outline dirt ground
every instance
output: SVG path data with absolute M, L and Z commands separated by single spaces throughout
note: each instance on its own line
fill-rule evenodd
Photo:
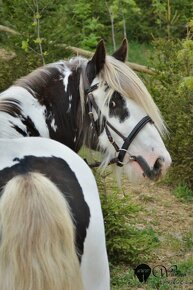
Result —
M 193 261 L 193 203 L 189 203 L 178 199 L 172 194 L 173 188 L 162 183 L 151 183 L 139 185 L 131 185 L 128 181 L 124 179 L 123 184 L 123 188 L 124 194 L 129 194 L 131 201 L 136 203 L 142 206 L 143 210 L 138 213 L 136 226 L 140 229 L 143 229 L 150 226 L 154 231 L 159 239 L 159 246 L 155 249 L 148 265 L 152 268 L 158 265 L 163 265 L 168 269 L 173 265 L 178 265 L 189 260 Z M 185 286 L 175 285 L 175 287 L 170 289 L 181 290 L 193 290 L 193 278 L 191 274 L 183 278 L 183 282 L 188 282 Z M 137 287 L 132 289 L 141 290 L 151 289 L 149 288 L 139 288 Z M 193 267 L 191 262 L 189 267 Z M 123 289 L 131 289 L 127 287 Z M 162 289 L 169 289 L 167 288 L 159 288 Z
M 142 228 L 147 225 L 151 226 L 158 235 L 159 233 L 160 246 L 155 254 L 153 263 L 159 263 L 167 265 L 181 259 L 185 259 L 191 256 L 193 257 L 193 203 L 183 202 L 176 198 L 172 193 L 172 188 L 163 184 L 149 183 L 149 184 L 134 186 L 128 183 L 128 188 L 131 193 L 132 199 L 143 206 L 145 210 L 139 214 L 138 219 L 143 221 L 143 223 L 137 225 Z M 125 181 L 124 187 L 125 189 L 127 183 Z
M 163 265 L 168 266 L 181 260 L 187 259 L 191 257 L 193 258 L 193 203 L 188 203 L 177 198 L 172 194 L 173 188 L 161 182 L 155 183 L 154 181 L 139 185 L 133 185 L 124 177 L 121 188 L 122 188 L 123 194 L 128 194 L 132 201 L 140 205 L 143 209 L 137 216 L 137 224 L 135 224 L 139 229 L 143 229 L 147 227 L 151 227 L 158 237 L 160 242 L 159 247 L 153 254 L 152 265 L 162 264 Z M 105 186 L 107 190 L 107 194 L 109 195 L 112 184 L 115 183 L 115 179 L 112 174 L 112 173 L 108 174 L 104 181 Z

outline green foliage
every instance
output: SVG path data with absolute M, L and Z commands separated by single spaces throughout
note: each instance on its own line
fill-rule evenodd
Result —
M 22 34 L 12 37 L 5 33 L 0 33 L 0 40 L 15 49 L 23 47 L 24 51 L 30 50 L 38 55 L 41 44 L 44 53 L 46 51 L 45 61 L 50 61 L 55 49 L 55 44 L 64 43 L 81 47 L 93 49 L 99 39 L 104 38 L 107 43 L 112 43 L 111 32 L 112 28 L 111 18 L 112 16 L 114 21 L 115 37 L 118 43 L 126 34 L 129 40 L 148 41 L 152 39 L 152 36 L 156 37 L 161 36 L 181 37 L 185 35 L 187 29 L 186 25 L 191 19 L 193 8 L 193 4 L 188 0 L 180 1 L 182 0 L 170 1 L 168 6 L 168 0 L 115 0 L 111 1 L 107 0 L 92 1 L 80 0 L 79 1 L 73 0 L 69 1 L 61 0 L 33 0 L 1 0 L 0 11 L 1 23 L 17 30 Z
M 192 54 L 193 42 L 191 39 L 186 39 L 182 41 L 167 40 L 161 39 L 154 43 L 155 45 L 155 53 L 153 63 L 153 65 L 160 73 L 151 78 L 149 85 L 153 96 L 154 96 L 168 126 L 170 134 L 169 138 L 166 142 L 173 160 L 173 165 L 171 169 L 171 178 L 177 183 L 184 182 L 191 187 L 193 186 L 193 158 L 192 154 L 193 150 L 193 125 L 192 121 L 193 109 L 193 52 Z
M 173 26 L 174 28 L 176 24 L 177 24 L 180 17 L 179 12 L 177 12 L 177 10 L 172 11 L 171 1 L 169 0 L 166 1 L 161 3 L 161 1 L 157 0 L 153 0 L 154 12 L 158 17 L 156 20 L 156 24 L 158 24 L 160 28 L 162 28 L 164 32 L 165 29 L 165 35 L 166 33 L 167 37 L 171 37 L 171 30 Z
M 154 232 L 151 228 L 143 229 L 139 229 L 135 223 L 135 218 L 137 214 L 141 209 L 138 205 L 133 203 L 129 200 L 129 196 L 122 196 L 118 195 L 118 190 L 114 190 L 116 191 L 106 196 L 101 194 L 101 199 L 103 212 L 105 223 L 105 228 L 107 245 L 108 255 L 111 263 L 117 263 L 124 262 L 128 264 L 135 264 L 142 260 L 147 260 L 152 249 L 158 244 L 158 240 Z
M 184 200 L 193 202 L 193 191 L 185 184 L 181 184 L 179 185 L 173 190 L 173 194 L 178 198 Z
M 34 55 L 35 58 L 40 59 L 40 63 L 44 65 L 44 56 L 46 55 L 48 44 L 48 37 L 49 33 L 46 26 L 46 21 L 49 15 L 49 11 L 46 7 L 52 8 L 53 6 L 52 1 L 48 0 L 48 1 L 43 0 L 41 1 L 37 0 L 33 1 L 23 1 L 19 0 L 7 1 L 2 0 L 2 4 L 0 10 L 1 23 L 15 29 L 15 30 L 21 34 L 9 37 L 11 36 L 8 34 L 4 34 L 4 39 L 3 37 L 2 43 L 18 53 L 20 53 L 22 48 L 24 53 L 30 52 L 32 56 Z M 45 38 L 41 36 L 44 34 Z
M 153 38 L 162 37 L 173 37 L 175 38 L 180 37 L 180 38 L 186 35 L 186 23 L 190 20 L 192 16 L 193 6 L 192 1 L 186 0 L 183 1 L 179 0 L 172 1 L 164 0 L 136 0 L 136 3 L 141 12 L 140 15 L 134 15 L 134 20 L 128 24 L 130 24 L 128 30 L 129 39 L 136 39 L 139 41 L 149 41 Z M 135 27 L 132 26 L 135 22 Z
M 85 2 L 84 0 L 80 0 L 72 6 L 73 8 L 73 17 L 75 21 L 76 26 L 79 26 L 78 32 L 80 39 L 80 46 L 87 49 L 96 47 L 97 42 L 100 38 L 100 31 L 102 31 L 105 29 L 104 25 L 100 22 L 99 17 L 95 17 L 93 11 L 93 3 L 91 2 Z
M 129 50 L 128 61 L 133 62 L 144 65 L 147 65 L 147 67 L 150 63 L 149 59 L 153 51 L 152 46 L 150 43 L 140 43 L 136 41 L 130 41 L 129 44 Z
M 41 65 L 40 59 L 35 59 L 37 58 L 33 56 L 35 55 L 28 54 L 28 60 L 26 63 L 26 57 L 27 56 L 22 53 L 17 55 L 17 57 L 8 62 L 9 61 L 4 61 L 0 59 L 0 68 L 1 66 L 0 75 L 0 91 L 2 91 L 6 89 L 11 85 L 12 85 L 14 81 L 18 79 L 19 77 L 24 76 L 29 73 L 34 69 Z

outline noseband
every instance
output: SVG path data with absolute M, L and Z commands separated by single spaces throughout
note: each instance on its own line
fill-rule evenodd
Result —
M 128 154 L 129 156 L 129 161 L 133 160 L 134 161 L 139 161 L 138 157 L 130 155 L 128 151 L 130 145 L 135 138 L 145 125 L 149 122 L 153 124 L 154 123 L 152 119 L 148 116 L 143 117 L 137 124 L 133 129 L 130 134 L 126 137 L 119 132 L 107 119 L 106 121 L 106 117 L 102 115 L 102 113 L 95 101 L 92 92 L 98 88 L 98 84 L 96 84 L 92 86 L 87 90 L 87 97 L 89 109 L 88 113 L 93 127 L 96 131 L 98 135 L 105 129 L 106 134 L 108 138 L 108 139 L 118 153 L 118 156 L 110 161 L 110 164 L 115 163 L 120 167 L 121 167 L 126 164 L 128 164 L 123 162 L 125 155 Z M 124 142 L 121 148 L 117 145 L 112 136 L 110 132 L 109 128 L 122 138 Z M 100 121 L 96 122 L 94 119 L 92 108 L 96 111 L 99 120 L 100 120 L 102 116 L 102 122 L 100 125 Z M 93 166 L 91 167 L 95 167 L 97 166 Z

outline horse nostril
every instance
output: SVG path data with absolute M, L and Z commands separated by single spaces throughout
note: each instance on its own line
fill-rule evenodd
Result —
M 160 173 L 161 172 L 161 168 L 162 168 L 164 162 L 164 158 L 163 157 L 159 157 L 155 162 L 153 168 L 154 172 Z

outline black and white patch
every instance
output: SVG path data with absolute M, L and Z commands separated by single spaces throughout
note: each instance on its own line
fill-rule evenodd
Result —
M 28 137 L 34 136 L 39 137 L 40 135 L 40 134 L 36 127 L 35 126 L 34 122 L 33 122 L 29 116 L 26 117 L 21 114 L 19 115 L 21 116 L 18 116 L 22 123 L 25 127 L 25 131 L 17 125 L 13 123 L 15 122 L 9 121 L 9 124 L 10 122 L 12 128 L 13 128 L 20 134 L 24 137 L 30 136 Z
M 78 143 L 80 135 L 79 134 L 79 129 L 81 117 L 80 104 L 79 81 L 80 83 L 80 72 L 72 70 L 67 79 L 65 79 L 65 85 L 64 80 L 65 76 L 60 73 L 58 75 L 55 79 L 51 80 L 48 84 L 42 91 L 41 99 L 40 103 L 46 106 L 46 112 L 45 116 L 50 135 L 50 138 L 58 141 L 66 145 L 72 149 L 77 152 L 80 148 L 80 145 Z M 54 121 L 54 127 L 52 126 Z M 82 146 L 82 139 L 81 144 Z
M 109 104 L 109 115 L 110 117 L 114 117 L 119 118 L 120 122 L 124 122 L 129 116 L 129 112 L 127 108 L 126 103 L 122 96 L 116 90 L 112 95 Z

